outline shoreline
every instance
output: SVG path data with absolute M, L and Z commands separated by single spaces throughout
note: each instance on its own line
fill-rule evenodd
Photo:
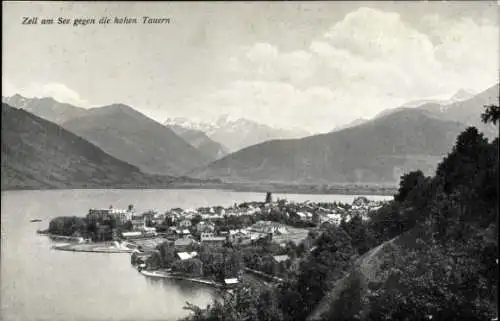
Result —
M 217 288 L 223 288 L 223 284 L 215 282 L 216 281 L 211 281 L 198 278 L 194 278 L 185 276 L 178 275 L 174 275 L 170 273 L 161 271 L 147 271 L 143 270 L 138 272 L 147 277 L 165 278 L 169 279 L 180 280 L 189 281 L 195 283 L 211 286 Z
M 4 192 L 30 191 L 67 190 L 98 190 L 102 189 L 117 190 L 188 190 L 192 189 L 213 190 L 221 190 L 237 192 L 263 193 L 268 192 L 283 194 L 335 195 L 386 196 L 393 196 L 397 191 L 397 187 L 367 185 L 361 185 L 349 184 L 343 185 L 341 184 L 324 187 L 321 185 L 310 184 L 298 185 L 291 185 L 276 183 L 264 183 L 260 184 L 254 183 L 236 183 L 214 184 L 181 183 L 169 186 L 123 186 L 83 187 L 79 186 L 60 188 L 48 187 L 36 187 L 8 188 L 0 190 Z
M 77 252 L 96 253 L 107 253 L 111 254 L 118 253 L 126 253 L 128 254 L 133 253 L 134 250 L 130 249 L 121 249 L 114 247 L 108 245 L 104 243 L 90 243 L 92 244 L 86 243 L 88 244 L 74 244 L 56 245 L 52 246 L 52 249 L 63 251 Z
M 80 242 L 84 240 L 82 237 L 68 236 L 53 234 L 47 232 L 43 230 L 37 230 L 37 234 L 49 237 L 50 238 L 62 240 L 72 241 L 76 242 Z

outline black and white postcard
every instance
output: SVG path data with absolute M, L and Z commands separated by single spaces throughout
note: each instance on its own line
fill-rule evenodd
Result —
M 232 2 L 4 1 L 2 7 L 1 294 L 0 320 L 10 321 L 259 321 L 498 320 L 498 203 L 500 31 L 499 1 L 240 1 Z

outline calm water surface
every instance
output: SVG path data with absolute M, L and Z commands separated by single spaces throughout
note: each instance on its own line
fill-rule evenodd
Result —
M 1 192 L 1 320 L 45 320 L 49 321 L 120 320 L 160 320 L 171 321 L 186 316 L 189 312 L 183 309 L 187 301 L 200 306 L 208 305 L 217 294 L 210 288 L 181 281 L 146 278 L 131 267 L 129 254 L 76 253 L 52 250 L 53 242 L 46 237 L 35 234 L 36 230 L 47 228 L 51 218 L 66 215 L 84 216 L 90 207 L 106 207 L 112 206 L 124 208 L 133 203 L 138 211 L 153 209 L 161 211 L 176 207 L 187 208 L 216 205 L 226 206 L 245 201 L 263 201 L 266 195 L 259 193 L 237 192 L 217 190 L 59 190 L 55 191 L 23 191 Z M 351 202 L 356 196 L 344 195 L 317 195 L 275 194 L 275 196 L 297 201 L 336 201 Z M 376 201 L 389 198 L 383 196 L 367 196 Z M 29 223 L 32 218 L 44 219 L 39 223 Z

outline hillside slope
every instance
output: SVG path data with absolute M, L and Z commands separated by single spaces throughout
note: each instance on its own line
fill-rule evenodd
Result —
M 2 104 L 2 134 L 1 138 L 2 146 L 2 190 L 15 189 L 73 188 L 135 187 L 162 186 L 168 186 L 173 179 L 172 177 L 148 175 L 140 172 L 138 168 L 115 158 L 90 143 L 59 126 L 36 116 L 26 111 Z
M 191 169 L 209 163 L 209 158 L 204 155 L 168 128 L 155 121 L 126 105 L 118 104 L 97 108 L 90 109 L 82 116 L 65 122 L 61 125 L 68 130 L 82 137 L 100 148 L 107 153 L 117 158 L 139 167 L 144 172 L 159 174 L 180 175 Z
M 464 126 L 461 124 L 437 119 L 418 109 L 405 109 L 361 125 L 336 132 L 299 139 L 270 141 L 241 150 L 212 163 L 208 167 L 196 170 L 191 174 L 197 177 L 217 177 L 229 181 L 247 180 L 252 181 L 310 182 L 322 183 L 337 182 L 397 182 L 402 172 L 419 169 L 428 174 L 432 173 L 438 161 L 448 152 L 456 136 Z
M 167 125 L 167 127 L 174 131 L 178 135 L 191 145 L 197 149 L 211 160 L 215 160 L 223 157 L 228 154 L 227 149 L 221 144 L 211 139 L 202 131 L 193 129 L 185 128 L 179 125 Z
M 391 264 L 395 264 L 396 257 L 394 253 L 399 253 L 400 250 L 395 241 L 400 237 L 396 237 L 380 245 L 366 253 L 361 257 L 357 259 L 352 269 L 342 278 L 337 281 L 332 289 L 320 302 L 308 317 L 306 321 L 321 321 L 326 312 L 333 315 L 337 312 L 332 310 L 336 307 L 335 303 L 343 299 L 342 295 L 348 291 L 356 292 L 358 297 L 363 297 L 368 289 L 368 284 L 381 284 L 387 281 L 389 274 L 386 267 Z M 361 306 L 357 306 L 355 310 L 366 310 L 366 307 Z

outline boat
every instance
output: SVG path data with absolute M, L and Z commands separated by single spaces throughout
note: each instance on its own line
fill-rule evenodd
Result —
M 41 219 L 31 219 L 30 222 L 40 222 L 43 220 Z

